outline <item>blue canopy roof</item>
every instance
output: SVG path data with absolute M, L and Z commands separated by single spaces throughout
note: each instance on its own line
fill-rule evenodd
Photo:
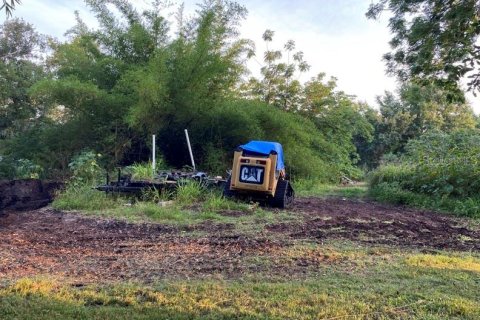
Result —
M 273 150 L 278 154 L 278 158 L 276 168 L 276 170 L 281 170 L 285 168 L 284 164 L 283 149 L 280 143 L 276 142 L 262 141 L 251 141 L 246 144 L 240 146 L 241 149 L 248 152 L 268 156 Z

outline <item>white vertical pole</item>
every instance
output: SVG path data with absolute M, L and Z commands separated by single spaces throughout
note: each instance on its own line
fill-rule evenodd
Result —
M 155 177 L 156 161 L 156 142 L 155 135 L 152 135 L 152 177 Z
M 193 154 L 189 138 L 188 131 L 189 130 L 185 129 L 185 133 L 187 141 L 187 143 L 190 155 L 192 166 L 194 171 L 196 171 L 195 163 L 194 161 Z

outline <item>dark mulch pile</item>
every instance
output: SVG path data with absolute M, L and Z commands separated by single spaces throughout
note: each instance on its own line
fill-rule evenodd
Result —
M 0 220 L 0 278 L 16 278 L 37 275 L 51 275 L 60 277 L 77 278 L 83 282 L 87 282 L 129 279 L 147 281 L 164 278 L 198 278 L 219 275 L 230 278 L 241 278 L 245 273 L 266 272 L 269 267 L 263 264 L 253 264 L 249 262 L 252 258 L 260 256 L 269 256 L 284 245 L 279 241 L 273 241 L 263 237 L 249 238 L 232 232 L 234 224 L 205 222 L 197 225 L 180 227 L 158 224 L 135 224 L 122 221 L 96 218 L 44 208 L 36 211 L 24 212 L 12 212 Z M 271 270 L 273 274 L 283 274 L 288 273 L 280 263 Z M 190 231 L 199 231 L 206 236 L 187 236 Z
M 417 210 L 399 206 L 385 205 L 370 201 L 364 201 L 335 198 L 301 198 L 296 201 L 293 211 L 304 216 L 303 222 L 291 224 L 280 223 L 271 225 L 266 228 L 271 231 L 285 234 L 293 238 L 304 238 L 322 240 L 339 238 L 375 244 L 404 246 L 418 248 L 425 247 L 438 249 L 471 251 L 480 251 L 480 231 L 468 228 L 464 220 L 433 212 Z

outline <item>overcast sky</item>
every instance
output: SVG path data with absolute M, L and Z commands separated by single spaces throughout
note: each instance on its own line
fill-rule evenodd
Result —
M 388 43 L 390 38 L 386 17 L 378 21 L 367 20 L 365 13 L 372 0 L 295 0 L 265 0 L 261 1 L 245 0 L 237 0 L 238 3 L 245 5 L 249 13 L 246 21 L 241 24 L 241 36 L 255 41 L 260 61 L 265 47 L 260 35 L 267 29 L 275 31 L 274 41 L 271 47 L 281 49 L 286 41 L 291 39 L 296 42 L 296 49 L 304 52 L 306 61 L 311 65 L 311 69 L 301 80 L 307 80 L 320 72 L 338 78 L 338 88 L 349 94 L 355 94 L 359 100 L 376 106 L 375 97 L 383 94 L 384 90 L 395 91 L 396 85 L 395 79 L 385 75 L 385 67 L 381 56 L 389 50 Z M 82 0 L 23 0 L 13 14 L 33 24 L 40 33 L 49 34 L 63 40 L 63 33 L 75 24 L 74 10 L 78 10 L 86 23 L 93 27 L 97 25 L 94 18 Z M 480 97 L 468 96 L 478 114 L 480 112 Z M 195 8 L 196 0 L 186 0 L 186 12 L 192 12 Z M 130 1 L 139 7 L 143 7 L 151 1 L 142 0 Z M 249 63 L 250 69 L 258 69 L 258 64 L 254 60 Z M 2 15 L 2 22 L 6 18 Z

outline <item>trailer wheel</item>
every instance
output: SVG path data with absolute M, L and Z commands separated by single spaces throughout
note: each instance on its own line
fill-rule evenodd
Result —
M 289 181 L 287 180 L 279 180 L 277 184 L 277 186 L 276 191 L 274 196 L 270 201 L 270 205 L 273 207 L 281 208 L 282 209 L 287 208 L 293 203 L 294 197 L 294 191 Z

